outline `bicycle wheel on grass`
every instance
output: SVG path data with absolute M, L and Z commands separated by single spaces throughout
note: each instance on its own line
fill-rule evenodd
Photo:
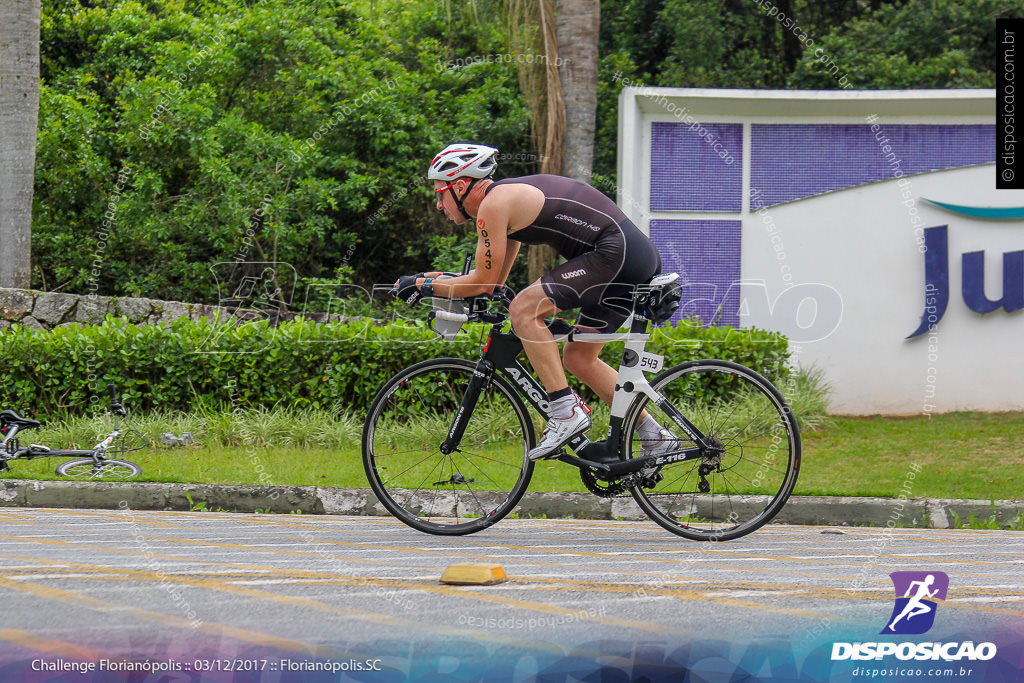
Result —
M 124 480 L 133 478 L 141 474 L 141 468 L 134 463 L 125 460 L 109 458 L 96 461 L 91 458 L 81 458 L 64 462 L 56 467 L 56 475 L 81 480 Z
M 726 361 L 700 360 L 675 366 L 659 374 L 650 384 L 692 423 L 716 450 L 700 458 L 661 466 L 640 486 L 631 487 L 631 493 L 644 512 L 665 529 L 691 540 L 721 541 L 734 539 L 760 528 L 776 515 L 790 496 L 798 476 L 801 449 L 799 431 L 793 414 L 777 389 L 765 378 L 746 367 Z M 677 449 L 692 449 L 695 445 L 661 407 L 640 396 L 631 406 L 624 420 L 623 458 L 644 456 L 637 430 L 643 409 L 678 437 Z
M 407 525 L 427 533 L 446 535 L 467 534 L 484 529 L 503 518 L 514 508 L 526 490 L 533 472 L 533 463 L 525 456 L 534 444 L 534 429 L 528 410 L 510 383 L 493 373 L 485 382 L 458 448 L 447 455 L 441 450 L 477 365 L 465 359 L 435 359 L 413 365 L 389 380 L 373 400 L 364 425 L 362 449 L 364 466 L 370 486 L 386 509 Z

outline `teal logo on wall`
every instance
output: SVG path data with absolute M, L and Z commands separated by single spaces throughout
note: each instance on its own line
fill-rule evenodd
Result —
M 1024 219 L 1024 207 L 973 207 L 940 202 L 924 198 L 921 198 L 926 202 L 960 215 L 975 218 L 997 220 L 1019 220 Z

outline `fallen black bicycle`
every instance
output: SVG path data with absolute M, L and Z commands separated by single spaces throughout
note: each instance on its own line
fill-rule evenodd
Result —
M 90 449 L 67 449 L 53 448 L 45 444 L 31 443 L 26 446 L 20 446 L 19 434 L 42 425 L 40 421 L 24 417 L 10 409 L 0 411 L 0 432 L 4 436 L 0 446 L 0 472 L 8 470 L 10 461 L 42 458 L 73 458 L 58 465 L 55 471 L 58 476 L 86 480 L 123 480 L 133 478 L 141 474 L 141 468 L 133 462 L 108 456 L 138 450 L 148 445 L 145 437 L 133 429 L 122 430 L 118 421 L 127 416 L 127 412 L 117 397 L 115 385 L 107 384 L 110 401 L 109 412 L 114 418 L 114 429 L 109 433 L 100 437 L 100 441 Z

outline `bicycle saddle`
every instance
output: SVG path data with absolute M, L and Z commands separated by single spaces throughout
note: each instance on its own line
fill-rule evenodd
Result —
M 651 288 L 659 287 L 676 281 L 680 276 L 676 273 L 670 273 L 653 277 L 648 283 Z
M 0 421 L 5 425 L 15 425 L 23 429 L 41 427 L 41 422 L 36 420 L 25 418 L 21 416 L 13 410 L 7 409 L 0 412 Z

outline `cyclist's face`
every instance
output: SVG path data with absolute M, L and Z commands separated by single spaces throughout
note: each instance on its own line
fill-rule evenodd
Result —
M 462 199 L 465 188 L 468 183 L 461 179 L 450 184 L 442 181 L 434 180 L 434 188 L 436 195 L 436 208 L 445 213 L 448 218 L 457 224 L 465 223 L 466 219 L 459 210 L 450 192 L 454 190 L 456 196 Z

